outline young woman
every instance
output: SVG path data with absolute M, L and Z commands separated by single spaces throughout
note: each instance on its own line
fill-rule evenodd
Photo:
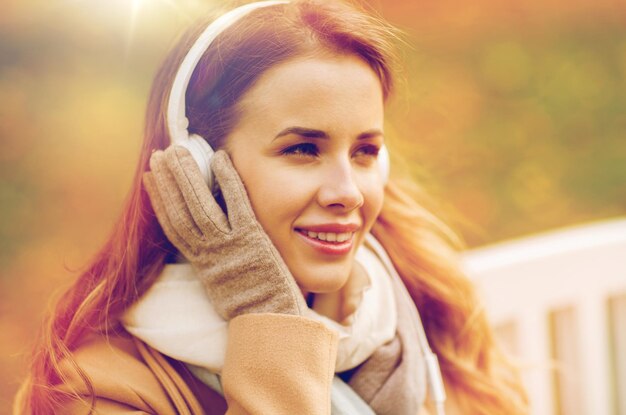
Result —
M 29 375 L 16 399 L 15 413 L 294 414 L 362 413 L 393 414 L 439 413 L 456 414 L 527 414 L 527 400 L 516 371 L 500 354 L 471 284 L 458 269 L 453 234 L 423 204 L 425 194 L 395 175 L 388 179 L 388 161 L 384 144 L 384 105 L 393 90 L 394 29 L 356 6 L 333 1 L 297 0 L 290 2 L 255 2 L 191 29 L 175 47 L 156 76 L 148 106 L 144 144 L 128 201 L 106 244 L 63 297 L 44 326 Z

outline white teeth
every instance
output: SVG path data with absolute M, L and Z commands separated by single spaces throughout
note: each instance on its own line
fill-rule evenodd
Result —
M 308 237 L 330 242 L 344 242 L 351 238 L 352 232 L 340 233 L 322 232 L 318 232 L 306 231 Z
M 349 239 L 351 235 L 351 233 L 341 233 L 337 235 L 337 241 L 339 242 L 343 242 Z

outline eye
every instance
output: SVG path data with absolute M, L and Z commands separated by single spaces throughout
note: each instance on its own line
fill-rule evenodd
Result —
M 281 151 L 281 154 L 289 155 L 304 156 L 314 156 L 318 155 L 319 151 L 316 145 L 312 143 L 302 143 L 288 147 Z
M 358 148 L 355 153 L 358 155 L 370 156 L 375 158 L 377 157 L 380 150 L 380 148 L 375 145 L 365 145 Z

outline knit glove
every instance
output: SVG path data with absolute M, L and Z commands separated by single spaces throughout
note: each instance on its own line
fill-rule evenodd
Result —
M 158 220 L 168 238 L 183 255 L 189 260 L 206 287 L 208 295 L 216 311 L 227 321 L 239 315 L 249 313 L 279 313 L 302 315 L 307 306 L 300 290 L 283 260 L 255 217 L 243 184 L 226 152 L 222 150 L 217 151 L 211 159 L 210 165 L 225 201 L 227 213 L 222 210 L 206 184 L 195 161 L 187 149 L 181 146 L 172 145 L 164 151 L 158 150 L 153 153 L 150 160 L 150 172 L 144 173 L 143 180 Z

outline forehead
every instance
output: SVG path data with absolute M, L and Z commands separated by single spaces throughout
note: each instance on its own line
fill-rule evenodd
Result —
M 338 122 L 346 127 L 365 128 L 382 127 L 383 109 L 383 99 L 382 88 L 379 78 L 369 65 L 359 57 L 352 55 L 332 55 L 323 57 L 300 58 L 289 60 L 273 67 L 260 76 L 251 89 L 244 94 L 240 103 L 243 118 L 247 118 L 251 121 L 274 124 L 278 127 L 293 124 L 302 124 L 318 128 L 336 129 Z

